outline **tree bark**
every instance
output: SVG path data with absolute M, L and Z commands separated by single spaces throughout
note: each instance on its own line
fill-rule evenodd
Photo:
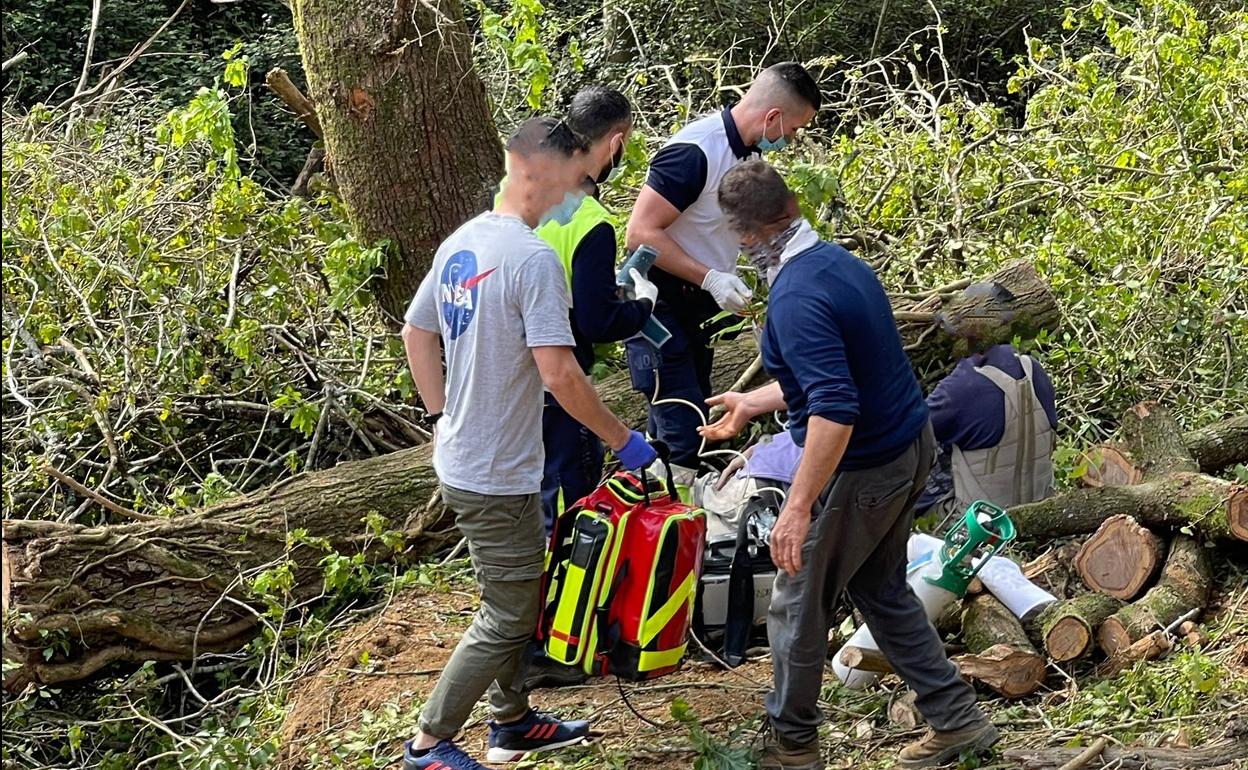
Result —
M 1185 433 L 1183 441 L 1185 445 L 1205 473 L 1217 473 L 1228 467 L 1240 463 L 1248 463 L 1248 415 L 1240 415 L 1203 428 Z
M 3 596 L 6 617 L 16 619 L 6 635 L 5 656 L 26 665 L 6 687 L 19 687 L 27 680 L 50 683 L 84 678 L 114 660 L 191 659 L 196 652 L 237 650 L 253 635 L 266 602 L 250 590 L 255 578 L 266 569 L 291 569 L 288 604 L 316 597 L 323 589 L 321 561 L 329 552 L 364 553 L 371 560 L 393 560 L 399 556 L 364 519 L 377 514 L 380 531 L 394 530 L 415 547 L 404 555 L 414 556 L 448 540 L 427 445 L 300 476 L 197 512 L 158 520 L 91 528 L 73 524 L 31 520 L 6 520 L 2 532 L 6 584 Z
M 1045 650 L 1054 661 L 1063 662 L 1074 660 L 1091 651 L 1095 645 L 1097 630 L 1104 620 L 1123 606 L 1123 601 L 1099 593 L 1091 592 L 1051 605 L 1045 609 L 1037 619 L 1040 638 Z
M 1107 655 L 1114 655 L 1150 633 L 1165 627 L 1190 610 L 1205 607 L 1212 579 L 1210 557 L 1207 549 L 1193 538 L 1181 535 L 1174 538 L 1159 583 L 1136 602 L 1125 606 L 1103 622 L 1098 633 L 1098 644 Z
M 992 595 L 985 593 L 967 601 L 962 620 L 963 638 L 969 654 L 958 656 L 954 659 L 964 675 L 982 682 L 1005 697 L 1016 698 L 1030 694 L 1040 687 L 1045 677 L 1046 661 L 1033 647 L 1018 619 Z
M 1248 757 L 1248 741 L 1236 741 L 1222 745 L 1196 748 L 1107 747 L 1101 755 L 1102 766 L 1117 768 L 1121 770 L 1194 770 L 1198 768 L 1217 768 L 1228 767 L 1234 762 Z M 1069 762 L 1081 753 L 1081 748 L 1016 748 L 1007 750 L 1004 754 L 1005 758 L 1018 764 L 1024 770 L 1056 770 Z
M 1093 532 L 1109 516 L 1120 513 L 1129 515 L 1151 528 L 1174 529 L 1190 526 L 1208 538 L 1222 540 L 1248 540 L 1248 489 L 1217 478 L 1198 473 L 1176 473 L 1153 481 L 1131 486 L 1078 489 L 1045 500 L 1013 507 L 1008 512 L 1022 538 L 1043 539 Z
M 1132 407 L 1125 412 L 1119 427 L 1119 433 L 1129 453 L 1139 464 L 1143 481 L 1178 472 L 1198 472 L 1200 467 L 1184 443 L 1184 438 L 1179 425 L 1167 409 L 1155 402 L 1143 402 Z
M 1153 580 L 1163 561 L 1164 543 L 1160 537 L 1128 515 L 1120 514 L 1107 518 L 1092 536 L 1085 541 L 1075 558 L 1075 567 L 1085 584 L 1093 590 L 1124 601 L 1129 601 L 1137 597 Z
M 1089 469 L 1081 480 L 1084 485 L 1096 487 L 1134 484 L 1172 472 L 1192 472 L 1217 473 L 1234 464 L 1248 462 L 1248 415 L 1236 416 L 1203 428 L 1183 433 L 1169 412 L 1155 403 L 1145 402 L 1125 412 L 1119 432 L 1120 443 L 1097 445 L 1088 451 Z
M 484 88 L 472 67 L 471 38 L 458 0 L 398 0 L 385 4 L 360 0 L 294 0 L 292 8 L 311 99 L 316 108 L 338 188 L 359 236 L 366 242 L 391 241 L 392 247 L 385 273 L 372 287 L 381 308 L 399 319 L 429 267 L 438 244 L 466 220 L 486 209 L 504 169 L 502 152 Z
M 1155 660 L 1166 654 L 1174 646 L 1169 636 L 1164 630 L 1155 630 L 1124 648 L 1117 651 L 1096 669 L 1097 675 L 1106 678 L 1112 678 L 1139 662 Z

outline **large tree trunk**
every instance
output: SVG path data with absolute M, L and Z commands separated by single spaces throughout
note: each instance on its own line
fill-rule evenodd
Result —
M 4 656 L 27 664 L 7 686 L 16 687 L 31 679 L 45 684 L 82 678 L 117 660 L 191 659 L 196 652 L 236 650 L 252 637 L 265 602 L 250 589 L 263 571 L 290 569 L 289 596 L 274 588 L 278 600 L 293 602 L 316 597 L 323 589 L 321 560 L 329 553 L 365 553 L 373 560 L 396 559 L 397 553 L 379 534 L 390 529 L 401 533 L 404 543 L 417 543 L 416 555 L 448 540 L 427 447 L 419 447 L 299 476 L 192 514 L 100 527 L 31 520 L 6 520 L 3 527 L 4 613 L 13 622 L 6 635 Z
M 1075 490 L 1041 501 L 1013 507 L 1008 511 L 1021 537 L 1027 539 L 1044 539 L 1093 532 L 1109 517 L 1116 514 L 1128 514 L 1150 528 L 1177 529 L 1190 526 L 1210 539 L 1248 540 L 1248 489 L 1217 478 L 1198 473 L 1175 473 L 1153 481 L 1131 486 L 1113 486 Z
M 1248 463 L 1248 415 L 1241 415 L 1184 434 L 1184 443 L 1198 463 L 1202 472 L 1215 473 L 1238 463 Z
M 400 319 L 442 240 L 464 222 L 486 208 L 503 171 L 502 152 L 484 88 L 472 67 L 471 41 L 458 0 L 396 0 L 387 3 L 362 0 L 294 0 L 292 8 L 311 99 L 315 103 L 335 181 L 360 237 L 369 243 L 388 239 L 392 246 L 384 277 L 374 285 L 374 293 L 383 310 Z
M 287 553 L 287 534 L 304 529 L 308 538 L 324 538 L 328 548 L 350 554 L 366 548 L 375 559 L 394 557 L 360 521 L 371 512 L 383 529 L 400 531 L 409 540 L 447 529 L 427 446 L 298 476 L 275 486 L 190 515 L 94 529 L 49 522 L 6 521 L 3 536 L 5 563 L 12 579 L 4 603 L 28 618 L 17 625 L 6 653 L 27 664 L 18 678 L 49 683 L 83 678 L 112 661 L 191 657 L 192 651 L 235 649 L 254 633 L 257 613 L 265 608 L 241 583 L 267 568 L 293 558 L 293 598 L 312 598 L 321 590 L 320 549 L 298 544 Z M 985 284 L 997 288 L 923 299 L 924 306 L 943 307 L 953 316 L 974 318 L 977 335 L 992 325 L 985 320 L 998 313 L 993 340 L 1004 341 L 1029 329 L 1038 315 L 1056 322 L 1056 309 L 1038 277 L 1028 265 L 1010 265 Z M 938 326 L 935 310 L 905 310 L 906 300 L 898 299 L 900 326 L 916 366 L 949 367 L 952 342 L 942 330 L 960 331 L 956 325 Z M 626 371 L 606 379 L 597 388 L 605 404 L 629 424 L 640 425 L 645 420 L 645 400 L 631 389 Z M 717 350 L 712 384 L 718 391 L 729 388 L 758 353 L 749 334 Z M 1027 312 L 1000 302 L 1002 292 L 1031 299 Z M 63 642 L 49 660 L 42 658 L 47 640 L 42 631 Z M 327 135 L 333 130 L 323 114 Z M 998 302 L 993 311 L 984 302 Z

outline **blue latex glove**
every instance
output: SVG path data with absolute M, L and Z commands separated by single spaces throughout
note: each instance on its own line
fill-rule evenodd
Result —
M 648 443 L 643 434 L 637 431 L 630 431 L 630 435 L 626 445 L 614 451 L 623 467 L 629 470 L 635 470 L 648 466 L 657 459 L 657 451 Z

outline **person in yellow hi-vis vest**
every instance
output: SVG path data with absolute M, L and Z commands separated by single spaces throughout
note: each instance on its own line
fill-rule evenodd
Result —
M 595 179 L 585 178 L 582 188 L 587 194 L 569 223 L 549 222 L 535 232 L 555 250 L 565 271 L 573 305 L 570 312 L 576 359 L 587 374 L 595 362 L 594 344 L 628 339 L 639 332 L 652 312 L 658 289 L 646 279 L 634 275 L 636 300 L 623 300 L 617 295 L 615 277 L 617 219 L 598 201 L 598 187 L 613 177 L 632 129 L 632 109 L 626 97 L 614 89 L 593 85 L 578 92 L 571 103 L 566 120 L 570 128 L 590 143 L 589 156 L 599 156 L 603 164 Z M 543 415 L 544 471 L 541 494 L 548 532 L 558 511 L 591 492 L 602 476 L 604 447 L 595 435 L 573 418 L 547 393 Z

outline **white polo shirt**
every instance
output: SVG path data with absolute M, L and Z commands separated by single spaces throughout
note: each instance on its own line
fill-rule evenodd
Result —
M 735 269 L 739 252 L 739 240 L 727 225 L 718 203 L 717 192 L 721 180 L 732 167 L 759 154 L 757 147 L 744 145 L 729 108 L 690 123 L 672 136 L 651 162 L 646 183 L 681 212 L 667 230 L 668 235 L 693 258 L 710 269 L 730 272 Z

